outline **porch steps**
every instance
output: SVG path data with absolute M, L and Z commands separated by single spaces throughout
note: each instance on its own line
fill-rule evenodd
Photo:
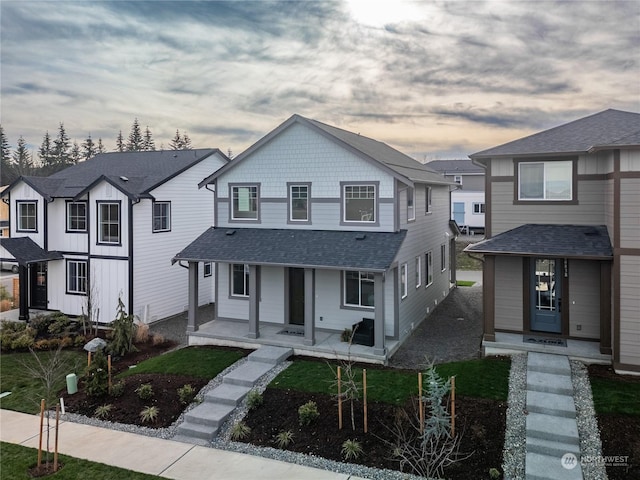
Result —
M 580 463 L 580 450 L 575 407 L 569 362 L 567 356 L 529 352 L 527 363 L 527 385 L 526 456 L 525 471 L 527 479 L 540 480 L 564 480 L 583 479 Z M 566 454 L 573 454 L 573 463 L 562 463 Z
M 248 360 L 225 375 L 222 379 L 222 383 L 205 394 L 203 403 L 194 408 L 185 414 L 184 420 L 178 427 L 173 440 L 200 445 L 207 445 L 217 434 L 218 430 L 257 382 L 264 375 L 287 358 L 292 355 L 293 350 L 288 348 L 265 346 L 255 351 L 248 356 Z

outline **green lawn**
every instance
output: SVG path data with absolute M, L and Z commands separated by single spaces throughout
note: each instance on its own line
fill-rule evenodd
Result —
M 207 379 L 212 379 L 225 369 L 246 355 L 240 350 L 218 349 L 214 347 L 200 346 L 192 346 L 154 357 L 140 363 L 135 367 L 121 373 L 118 377 L 125 377 L 131 375 L 145 373 L 161 373 L 187 375 Z
M 46 477 L 58 480 L 81 480 L 85 479 L 100 480 L 147 480 L 160 479 L 160 477 L 136 472 L 63 455 L 59 455 L 59 462 L 63 463 L 63 468 L 53 475 Z M 2 465 L 0 469 L 0 480 L 28 480 L 32 478 L 28 475 L 27 470 L 35 465 L 37 461 L 37 450 L 35 449 L 8 443 L 0 442 L 0 456 L 2 460 Z M 50 461 L 53 461 L 53 455 L 50 453 Z
M 449 363 L 436 366 L 436 370 L 442 378 L 456 375 L 456 394 L 501 400 L 507 400 L 510 359 L 489 357 L 482 359 Z M 334 374 L 328 363 L 306 360 L 297 360 L 273 380 L 269 387 L 319 393 L 336 393 L 332 386 Z M 367 370 L 368 400 L 398 405 L 402 404 L 413 395 L 417 395 L 417 373 L 388 369 L 371 368 Z M 362 377 L 362 368 L 356 368 L 356 374 L 359 381 Z
M 472 286 L 477 282 L 473 281 L 461 280 L 457 280 L 456 282 L 457 286 L 462 287 L 470 287 Z
M 618 414 L 640 416 L 640 382 L 628 382 L 623 379 L 617 380 L 607 379 L 595 377 L 590 378 L 595 409 L 598 414 Z

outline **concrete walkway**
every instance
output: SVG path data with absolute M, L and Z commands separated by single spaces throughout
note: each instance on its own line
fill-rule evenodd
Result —
M 527 362 L 527 394 L 526 407 L 528 412 L 526 422 L 526 478 L 533 480 L 578 480 L 583 478 L 580 463 L 580 449 L 570 365 L 567 356 L 529 352 Z
M 223 478 L 238 480 L 278 480 L 289 479 L 312 480 L 357 480 L 357 477 L 234 452 L 219 450 L 170 440 L 166 440 L 103 428 L 61 421 L 59 431 L 59 452 L 66 455 L 140 472 L 178 480 L 217 480 Z M 38 448 L 39 417 L 7 410 L 0 410 L 0 441 Z

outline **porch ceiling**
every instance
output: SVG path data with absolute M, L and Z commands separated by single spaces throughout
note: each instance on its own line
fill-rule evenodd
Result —
M 29 264 L 46 261 L 63 259 L 63 255 L 56 251 L 48 251 L 43 249 L 39 246 L 29 237 L 21 237 L 17 238 L 13 237 L 11 238 L 3 238 L 1 243 L 3 248 L 21 265 L 25 266 Z M 3 260 L 13 260 L 9 258 L 3 258 Z
M 349 269 L 384 272 L 391 266 L 406 235 L 406 230 L 395 232 L 361 232 L 290 229 L 232 228 L 212 227 L 174 257 L 172 262 L 183 261 L 195 261 L 287 266 L 317 268 Z
M 486 240 L 467 246 L 465 252 L 502 255 L 540 256 L 589 259 L 613 259 L 613 251 L 606 226 L 602 225 L 562 225 L 540 224 L 526 224 L 514 229 L 504 232 Z

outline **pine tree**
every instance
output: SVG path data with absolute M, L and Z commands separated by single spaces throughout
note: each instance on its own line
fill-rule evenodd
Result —
M 170 141 L 169 146 L 171 150 L 181 150 L 183 147 L 183 140 L 180 134 L 179 130 L 176 130 L 176 133 L 174 138 Z
M 13 170 L 19 175 L 31 175 L 34 168 L 32 156 L 28 150 L 24 139 L 21 135 L 18 140 L 16 149 L 13 154 L 12 163 Z
M 52 166 L 54 162 L 54 158 L 53 151 L 51 143 L 51 138 L 47 130 L 44 137 L 43 136 L 43 141 L 38 151 L 38 154 L 41 161 L 43 167 L 47 167 Z
M 124 152 L 126 150 L 123 138 L 122 131 L 120 130 L 116 140 L 116 151 L 119 152 Z
M 77 164 L 82 158 L 80 147 L 77 142 L 78 141 L 74 141 L 69 154 L 69 162 L 73 164 Z
M 13 170 L 10 160 L 10 146 L 7 139 L 2 126 L 0 124 L 0 149 L 1 153 L 0 158 L 0 182 L 4 185 L 11 183 L 17 177 L 15 172 Z
M 141 148 L 145 151 L 155 151 L 155 144 L 150 130 L 148 126 L 147 125 L 145 132 L 143 142 L 143 148 Z
M 183 145 L 182 149 L 188 150 L 192 149 L 192 145 L 190 137 L 188 136 L 186 132 L 184 132 L 183 137 Z
M 90 133 L 87 138 L 82 145 L 82 158 L 84 161 L 88 160 L 94 156 L 95 156 L 97 152 L 97 148 L 91 137 Z
M 107 152 L 104 146 L 101 138 L 98 139 L 97 148 L 97 152 L 98 154 Z
M 139 123 L 137 118 L 135 118 L 133 123 L 131 129 L 126 146 L 126 150 L 131 151 L 143 151 L 143 138 L 141 132 Z
M 70 156 L 69 158 L 71 144 L 63 124 L 62 121 L 59 125 L 58 137 L 54 141 L 53 154 L 55 163 L 62 166 L 70 164 Z

